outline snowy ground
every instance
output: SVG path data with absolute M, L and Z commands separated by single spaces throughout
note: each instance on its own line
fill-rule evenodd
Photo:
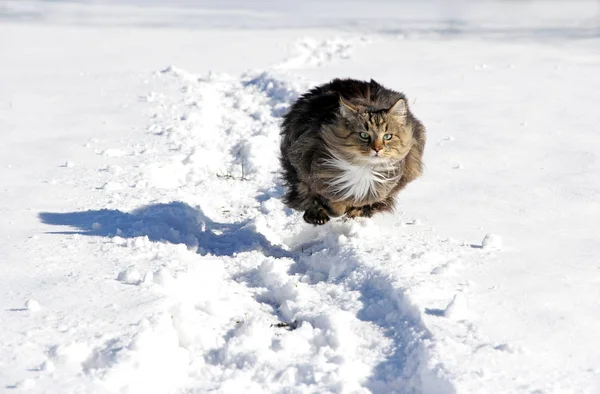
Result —
M 312 18 L 318 4 L 262 1 L 249 4 L 180 2 L 180 7 L 110 3 L 7 2 L 0 3 L 0 218 L 0 392 L 69 393 L 312 393 L 600 393 L 600 178 L 600 114 L 600 38 L 595 3 L 490 3 L 430 4 L 329 2 Z M 413 110 L 428 128 L 425 175 L 401 193 L 398 213 L 360 221 L 335 221 L 316 229 L 282 205 L 277 158 L 279 119 L 291 102 L 309 86 L 343 76 L 373 79 L 408 94 Z

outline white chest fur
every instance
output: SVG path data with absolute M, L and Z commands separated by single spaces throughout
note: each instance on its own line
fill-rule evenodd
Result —
M 331 191 L 339 198 L 347 200 L 352 200 L 357 203 L 369 199 L 378 199 L 381 192 L 381 184 L 386 183 L 395 178 L 393 169 L 390 163 L 384 160 L 377 162 L 373 160 L 369 160 L 359 164 L 349 162 L 337 157 L 334 157 L 326 161 L 326 165 L 335 170 L 338 174 L 333 178 L 328 181 Z

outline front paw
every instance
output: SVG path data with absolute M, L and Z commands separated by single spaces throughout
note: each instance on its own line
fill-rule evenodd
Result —
M 322 225 L 326 223 L 330 220 L 330 218 L 325 212 L 323 209 L 317 209 L 313 210 L 308 210 L 304 213 L 303 218 L 307 223 L 315 225 Z

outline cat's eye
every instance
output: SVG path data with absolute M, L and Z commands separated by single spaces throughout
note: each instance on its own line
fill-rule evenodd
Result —
M 360 138 L 364 140 L 368 140 L 370 139 L 370 135 L 369 134 L 364 132 L 360 132 L 359 135 Z
M 384 140 L 391 140 L 392 138 L 392 134 L 385 134 L 383 137 Z

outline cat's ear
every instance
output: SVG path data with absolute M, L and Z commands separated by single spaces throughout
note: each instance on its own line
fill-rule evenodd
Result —
M 388 111 L 389 114 L 395 116 L 399 118 L 404 119 L 406 118 L 408 109 L 405 101 L 402 97 L 396 103 L 392 105 Z
M 343 117 L 351 117 L 357 114 L 358 110 L 353 106 L 342 98 L 342 96 L 339 97 L 340 109 L 340 113 L 341 113 Z

